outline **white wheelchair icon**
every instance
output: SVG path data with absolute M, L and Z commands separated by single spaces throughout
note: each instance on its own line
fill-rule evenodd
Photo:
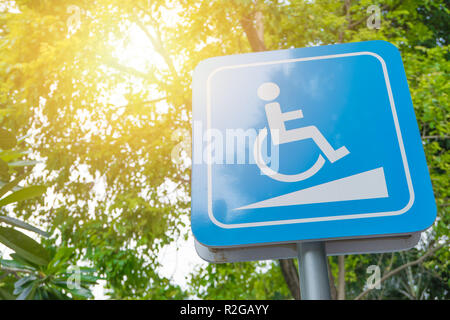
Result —
M 335 150 L 322 134 L 316 126 L 309 126 L 286 130 L 285 125 L 286 121 L 303 118 L 303 113 L 301 109 L 283 113 L 279 103 L 275 102 L 270 102 L 276 99 L 280 93 L 280 89 L 278 85 L 272 82 L 265 82 L 257 90 L 258 97 L 263 100 L 268 102 L 265 106 L 265 111 L 273 144 L 278 145 L 308 139 L 312 139 L 329 161 L 333 163 L 349 154 L 350 153 L 345 146 Z M 262 173 L 273 179 L 284 182 L 295 182 L 305 180 L 313 176 L 322 168 L 325 163 L 324 157 L 320 154 L 314 164 L 308 169 L 296 174 L 282 174 L 271 169 L 264 161 L 261 152 L 263 143 L 267 137 L 268 131 L 265 126 L 259 133 L 255 141 L 253 152 L 255 161 Z

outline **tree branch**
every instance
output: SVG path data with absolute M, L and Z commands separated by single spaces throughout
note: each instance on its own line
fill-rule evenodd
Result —
M 148 75 L 145 73 L 131 67 L 125 66 L 119 63 L 111 56 L 103 58 L 105 62 L 106 65 L 119 71 L 124 72 L 139 78 L 148 79 Z
M 403 265 L 395 269 L 388 273 L 384 276 L 370 288 L 369 288 L 356 297 L 355 300 L 359 300 L 363 298 L 375 288 L 378 284 L 383 282 L 389 278 L 409 267 L 420 264 L 425 260 L 432 255 L 437 251 L 443 247 L 449 244 L 449 241 L 445 241 L 442 245 L 435 247 L 431 249 L 426 253 L 418 259 L 416 260 Z
M 450 136 L 446 136 L 434 135 L 431 135 L 427 136 L 422 136 L 422 139 L 431 139 L 442 140 L 446 140 L 450 138 Z
M 166 100 L 167 98 L 167 96 L 165 96 L 163 97 L 151 100 L 145 101 L 144 100 L 143 105 L 147 105 L 156 103 L 162 101 Z
M 344 8 L 343 8 L 346 18 L 347 24 L 347 28 L 350 29 L 349 25 L 350 23 L 350 12 L 351 0 L 345 0 L 344 3 Z M 338 42 L 341 43 L 344 39 L 344 31 L 346 30 L 341 30 L 339 33 L 339 35 Z
M 257 18 L 258 27 L 255 27 L 254 20 L 254 14 L 252 14 L 245 16 L 240 19 L 240 22 L 249 41 L 251 47 L 254 52 L 266 51 L 267 49 L 264 43 L 264 40 L 262 36 L 263 25 L 262 16 L 261 12 L 256 14 Z
M 135 22 L 140 29 L 144 32 L 151 42 L 154 48 L 163 58 L 169 68 L 170 71 L 175 78 L 178 78 L 178 74 L 174 66 L 174 64 L 168 53 L 164 47 L 162 40 L 161 34 L 158 28 L 154 27 L 157 35 L 157 39 L 152 35 L 144 24 L 140 21 L 138 17 L 136 17 Z

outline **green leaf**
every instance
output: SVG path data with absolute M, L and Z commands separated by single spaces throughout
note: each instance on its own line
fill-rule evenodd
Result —
M 45 237 L 49 237 L 49 234 L 33 226 L 18 219 L 11 217 L 0 215 L 0 222 L 3 222 L 11 225 L 17 227 L 30 231 L 37 233 Z
M 29 160 L 22 160 L 18 161 L 12 162 L 9 163 L 9 167 L 20 167 L 29 166 L 33 166 L 39 163 L 39 161 Z
M 44 247 L 34 240 L 26 235 L 12 228 L 0 227 L 0 242 L 13 250 L 21 256 L 31 262 L 42 266 L 47 265 L 50 260 L 48 253 Z
M 89 289 L 83 288 L 79 287 L 81 288 L 69 289 L 65 289 L 70 293 L 71 293 L 73 297 L 85 299 L 88 299 L 93 297 L 93 295 Z
M 88 275 L 80 273 L 79 275 L 80 279 L 80 283 L 83 284 L 87 285 L 90 284 L 96 284 L 97 282 L 100 278 L 96 276 L 92 275 Z M 66 281 L 74 274 L 65 274 L 58 277 L 58 280 L 62 281 Z
M 17 145 L 17 140 L 16 138 L 12 133 L 5 129 L 1 128 L 0 129 L 0 148 L 4 150 L 10 149 Z
M 59 249 L 58 250 L 52 259 L 49 263 L 46 271 L 48 275 L 49 274 L 54 274 L 58 272 L 65 272 L 67 269 L 67 264 L 66 266 L 67 261 L 71 258 L 75 250 L 75 248 L 71 248 L 63 247 Z
M 82 284 L 96 284 L 99 279 L 99 277 L 91 275 L 85 275 L 81 274 L 80 276 L 80 280 Z
M 28 172 L 22 174 L 17 177 L 12 181 L 7 183 L 2 184 L 0 191 L 0 197 L 1 197 L 8 192 L 12 190 L 13 191 L 18 191 L 24 189 L 22 188 L 17 189 L 19 190 L 15 190 L 15 189 L 19 182 L 26 178 L 31 172 L 32 171 L 28 171 Z
M 9 181 L 10 177 L 9 171 L 9 167 L 7 163 L 1 159 L 0 160 L 0 179 L 7 181 Z
M 51 287 L 47 289 L 48 291 L 48 295 L 51 300 L 70 300 L 68 296 L 65 295 L 58 290 L 54 288 Z
M 93 297 L 93 295 L 90 290 L 82 287 L 81 286 L 73 288 L 69 288 L 68 286 L 68 282 L 66 281 L 54 281 L 53 284 L 63 289 L 72 294 L 73 297 L 78 298 L 84 299 L 88 299 Z
M 29 266 L 31 268 L 35 270 L 39 268 L 39 265 L 36 264 L 30 261 L 16 253 L 12 253 L 10 254 L 11 258 L 25 266 Z
M 15 160 L 24 156 L 31 153 L 31 151 L 27 150 L 23 151 L 9 150 L 4 150 L 0 151 L 0 159 L 4 160 L 5 162 L 9 162 L 13 160 Z
M 16 297 L 6 290 L 5 290 L 1 288 L 0 289 L 0 300 L 15 300 L 16 298 Z
M 47 187 L 45 186 L 29 186 L 31 187 L 27 187 L 15 192 L 0 200 L 0 207 L 1 207 L 14 202 L 27 200 L 41 195 L 46 191 Z
M 34 295 L 35 292 L 37 288 L 37 283 L 35 282 L 33 282 L 30 284 L 25 288 L 24 288 L 20 294 L 16 299 L 17 300 L 29 300 L 33 299 Z
M 30 282 L 36 280 L 36 277 L 32 275 L 31 275 L 20 278 L 18 281 L 17 280 L 14 284 L 15 291 L 14 289 L 14 294 L 19 294 L 22 290 L 23 292 L 24 288 L 28 286 Z
M 17 191 L 22 189 L 23 188 L 19 186 L 15 186 L 13 187 L 12 187 L 10 191 Z M 0 182 L 0 190 L 9 183 L 2 181 L 0 181 Z
M 5 268 L 10 268 L 18 270 L 23 270 L 24 272 L 28 272 L 32 270 L 34 270 L 33 269 L 19 261 L 14 260 L 10 260 L 0 259 L 0 266 L 7 267 Z

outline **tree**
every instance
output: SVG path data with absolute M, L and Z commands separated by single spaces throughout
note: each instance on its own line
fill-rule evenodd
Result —
M 16 228 L 33 232 L 45 237 L 49 237 L 47 233 L 29 224 L 0 212 L 0 221 L 10 227 L 0 226 L 0 242 L 14 251 L 11 255 L 12 259 L 7 260 L 0 256 L 0 299 L 53 299 L 86 298 L 93 297 L 88 286 L 96 283 L 97 278 L 91 274 L 93 270 L 76 267 L 78 274 L 75 275 L 75 283 L 70 279 L 73 277 L 69 271 L 69 262 L 73 249 L 65 248 L 52 248 L 52 254 L 38 242 Z M 17 142 L 22 143 L 25 138 L 17 139 L 8 130 L 0 129 L 0 173 L 1 177 L 0 200 L 0 206 L 1 212 L 5 211 L 5 206 L 14 203 L 28 200 L 42 195 L 48 189 L 45 185 L 23 187 L 19 186 L 20 182 L 32 172 L 29 168 L 35 165 L 36 161 L 21 160 L 27 152 L 11 148 L 16 147 Z M 16 175 L 12 180 L 11 175 Z
M 380 29 L 367 27 L 369 1 L 291 1 L 263 0 L 165 1 L 76 0 L 65 2 L 54 0 L 14 0 L 0 6 L 0 111 L 11 110 L 1 118 L 1 125 L 21 134 L 29 133 L 34 155 L 46 163 L 40 175 L 27 179 L 30 184 L 47 184 L 56 201 L 48 208 L 25 202 L 14 207 L 14 215 L 27 221 L 39 221 L 47 225 L 52 236 L 48 241 L 49 247 L 57 243 L 73 249 L 74 259 L 90 262 L 105 280 L 110 295 L 115 298 L 181 298 L 189 294 L 158 274 L 158 253 L 161 248 L 188 233 L 186 224 L 190 203 L 190 160 L 174 162 L 172 156 L 184 132 L 190 132 L 191 106 L 191 78 L 194 67 L 203 59 L 222 55 L 376 39 L 388 40 L 398 46 L 401 51 L 423 139 L 439 209 L 439 217 L 424 244 L 438 243 L 448 235 L 448 135 L 448 48 L 447 36 L 448 7 L 441 1 L 390 0 L 380 1 Z M 192 273 L 190 291 L 201 297 L 213 298 L 225 289 L 227 297 L 285 298 L 299 291 L 292 286 L 295 263 L 287 262 L 234 264 L 210 267 Z M 364 290 L 365 267 L 380 259 L 378 255 L 348 256 L 338 264 L 336 258 L 330 259 L 330 269 L 334 279 L 339 279 L 338 288 L 344 284 L 347 297 L 355 297 Z M 124 53 L 134 35 L 139 34 L 139 40 L 151 59 L 146 59 L 138 65 Z M 445 246 L 419 266 L 429 270 L 443 270 L 449 250 Z M 429 297 L 446 297 L 445 272 L 437 271 L 443 280 L 435 282 Z M 253 271 L 262 279 L 252 277 L 245 285 L 246 295 L 237 286 L 239 273 L 249 275 Z M 338 265 L 345 266 L 345 277 L 338 277 Z M 426 252 L 426 245 L 417 252 L 417 258 Z M 395 261 L 401 264 L 400 254 L 394 254 Z M 391 260 L 383 255 L 384 266 Z M 272 291 L 274 283 L 280 289 Z

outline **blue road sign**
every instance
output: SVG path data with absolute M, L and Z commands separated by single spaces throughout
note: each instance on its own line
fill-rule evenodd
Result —
M 435 221 L 436 207 L 422 144 L 400 54 L 396 47 L 385 41 L 365 42 L 219 57 L 205 60 L 195 69 L 193 83 L 192 228 L 195 237 L 203 245 L 217 247 L 289 242 L 306 240 L 382 236 L 411 233 L 426 229 Z

